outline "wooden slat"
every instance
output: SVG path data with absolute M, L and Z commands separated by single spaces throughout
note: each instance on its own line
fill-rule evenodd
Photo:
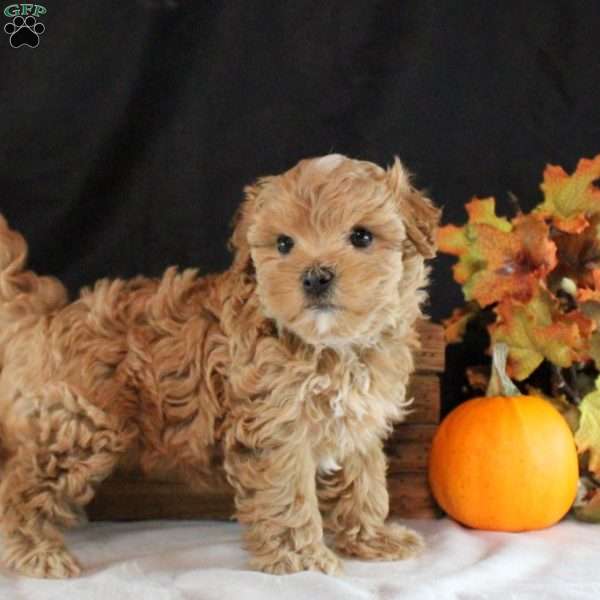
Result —
M 220 494 L 198 493 L 191 490 L 183 483 L 144 481 L 115 480 L 106 482 L 86 511 L 92 521 L 105 520 L 191 519 L 210 519 L 229 520 L 234 514 L 233 494 Z M 440 512 L 431 496 L 425 472 L 408 472 L 389 475 L 388 480 L 388 488 L 390 496 L 390 514 L 407 518 L 431 518 L 439 516 Z
M 233 493 L 200 493 L 192 491 L 185 483 L 142 480 L 117 479 L 106 481 L 86 510 L 91 520 L 137 520 L 160 519 L 230 519 L 234 513 Z
M 407 397 L 414 397 L 414 402 L 410 408 L 411 412 L 403 423 L 438 423 L 440 416 L 440 385 L 439 376 L 435 374 L 417 374 L 412 376 L 410 385 L 407 393 Z
M 412 442 L 421 443 L 430 441 L 433 437 L 437 428 L 437 424 L 407 424 L 399 424 L 394 430 L 386 443 L 386 448 L 391 448 L 399 444 Z
M 388 457 L 388 475 L 404 472 L 425 471 L 427 468 L 429 451 L 431 447 L 431 443 L 436 429 L 436 425 L 407 425 L 398 426 L 393 435 L 386 444 L 386 453 Z
M 416 472 L 399 474 L 388 478 L 388 489 L 390 496 L 390 515 L 408 518 L 435 518 L 441 516 L 441 512 L 431 494 L 425 472 Z
M 421 348 L 415 355 L 415 366 L 417 372 L 435 372 L 439 373 L 443 372 L 445 364 L 445 345 L 443 327 L 428 321 L 420 321 L 417 326 L 421 341 Z
M 397 473 L 419 471 L 423 471 L 427 469 L 429 453 L 431 448 L 431 441 L 423 443 L 410 443 L 396 446 L 394 454 L 388 454 L 388 475 L 391 476 Z

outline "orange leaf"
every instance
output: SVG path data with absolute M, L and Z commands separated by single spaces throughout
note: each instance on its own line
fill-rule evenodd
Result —
M 485 226 L 478 226 L 477 248 L 485 263 L 485 267 L 474 274 L 466 284 L 464 289 L 466 298 L 476 300 L 484 307 L 508 297 L 524 302 L 528 301 L 539 287 L 540 283 L 556 265 L 556 246 L 549 238 L 549 228 L 543 219 L 536 215 L 522 215 L 514 219 L 514 230 L 510 233 L 491 231 Z
M 589 274 L 588 283 L 592 283 L 589 287 L 579 288 L 577 292 L 577 298 L 579 302 L 600 302 L 600 269 L 594 269 Z
M 455 308 L 449 318 L 443 320 L 445 340 L 448 344 L 460 342 L 462 339 L 466 330 L 468 323 L 478 312 L 477 306 L 473 303 L 469 303 L 463 307 Z
M 475 199 L 465 205 L 470 221 L 463 227 L 448 225 L 440 229 L 438 236 L 438 243 L 440 250 L 459 257 L 459 262 L 453 267 L 455 280 L 462 285 L 466 300 L 474 300 L 484 307 L 499 301 L 507 295 L 522 301 L 527 301 L 538 288 L 539 282 L 556 266 L 556 247 L 549 237 L 549 229 L 543 218 L 537 215 L 521 215 L 514 219 L 514 225 L 507 220 L 496 216 L 494 198 Z
M 577 286 L 588 288 L 594 288 L 595 284 L 594 277 L 594 270 L 600 269 L 600 213 L 589 218 L 589 225 L 579 233 L 575 234 L 558 231 L 551 237 L 557 246 L 558 266 L 553 272 L 551 285 L 552 289 L 556 289 L 564 277 L 573 280 Z
M 498 317 L 496 322 L 489 327 L 493 342 L 505 342 L 509 348 L 509 374 L 519 380 L 525 379 L 546 359 L 558 366 L 566 368 L 576 361 L 589 359 L 589 344 L 595 324 L 578 310 L 565 314 L 560 311 L 557 301 L 548 291 L 540 289 L 528 303 L 519 303 L 508 299 L 498 304 L 495 310 Z

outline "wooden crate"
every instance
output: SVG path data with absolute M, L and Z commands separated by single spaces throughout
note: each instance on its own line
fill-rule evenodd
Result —
M 417 371 L 412 379 L 410 393 L 415 399 L 411 413 L 405 422 L 397 426 L 386 444 L 386 451 L 389 458 L 388 481 L 391 514 L 407 518 L 437 517 L 438 511 L 429 490 L 426 471 L 427 457 L 433 435 L 440 416 L 440 375 L 444 367 L 444 343 L 442 326 L 423 321 L 420 325 L 422 348 L 416 358 Z M 190 489 L 186 483 L 173 477 L 166 477 L 149 479 L 134 471 L 119 471 L 101 485 L 96 496 L 87 511 L 91 520 L 193 519 L 198 518 L 228 519 L 232 517 L 234 510 L 232 491 L 228 485 L 215 481 L 209 490 L 198 491 Z
M 412 378 L 410 393 L 415 399 L 412 412 L 405 421 L 397 426 L 385 445 L 388 458 L 388 488 L 390 496 L 390 514 L 407 518 L 432 518 L 441 514 L 430 492 L 427 477 L 427 462 L 432 440 L 440 418 L 440 376 L 444 369 L 445 345 L 442 326 L 423 321 L 420 325 L 422 348 L 416 357 L 415 363 L 417 368 Z

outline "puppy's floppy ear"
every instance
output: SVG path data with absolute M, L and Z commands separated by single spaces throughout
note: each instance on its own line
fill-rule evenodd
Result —
M 254 220 L 255 215 L 258 208 L 258 197 L 261 190 L 268 178 L 262 178 L 253 184 L 249 185 L 244 188 L 244 192 L 245 198 L 235 214 L 233 221 L 233 232 L 229 242 L 229 247 L 234 253 L 233 270 L 240 272 L 246 271 L 249 274 L 254 272 L 248 240 L 248 231 Z
M 420 254 L 426 258 L 433 258 L 436 253 L 436 231 L 441 215 L 441 210 L 434 206 L 431 200 L 413 187 L 410 182 L 410 176 L 396 156 L 393 164 L 386 172 L 387 183 L 393 194 L 405 225 L 408 238 Z

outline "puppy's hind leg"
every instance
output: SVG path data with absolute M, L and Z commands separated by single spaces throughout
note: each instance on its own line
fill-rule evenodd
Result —
M 18 400 L 9 423 L 17 450 L 4 466 L 4 473 L 0 488 L 0 526 L 4 535 L 4 559 L 6 564 L 22 574 L 37 577 L 63 578 L 77 575 L 81 571 L 78 563 L 65 547 L 59 527 L 73 525 L 78 521 L 78 512 L 93 498 L 94 486 L 110 474 L 134 433 L 125 429 L 118 419 L 107 414 L 90 403 L 65 384 L 52 384 L 35 396 Z

